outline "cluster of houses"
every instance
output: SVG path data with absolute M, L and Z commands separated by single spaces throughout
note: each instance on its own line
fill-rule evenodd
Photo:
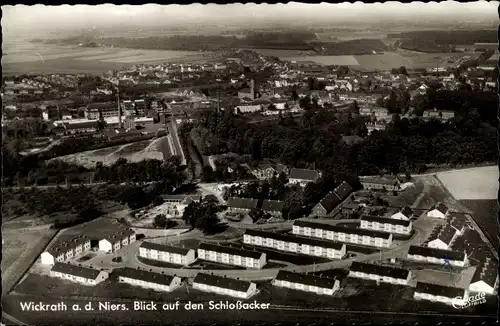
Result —
M 85 235 L 80 235 L 62 242 L 57 243 L 52 246 L 46 251 L 41 254 L 41 262 L 45 265 L 54 265 L 56 262 L 63 263 L 76 257 L 82 254 L 87 253 L 92 250 L 108 253 L 112 253 L 136 241 L 136 232 L 129 228 L 121 228 L 112 232 L 111 231 L 97 237 L 92 238 Z

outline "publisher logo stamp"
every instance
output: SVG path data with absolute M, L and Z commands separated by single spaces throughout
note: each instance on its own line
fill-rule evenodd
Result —
M 453 299 L 452 304 L 453 307 L 457 309 L 464 309 L 481 304 L 487 303 L 486 302 L 485 293 L 478 293 L 477 295 L 471 296 L 470 296 L 466 299 L 463 298 L 459 296 Z

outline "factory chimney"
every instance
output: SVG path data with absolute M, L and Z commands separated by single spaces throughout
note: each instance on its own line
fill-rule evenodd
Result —
M 250 93 L 252 97 L 252 100 L 255 99 L 255 82 L 253 78 L 252 78 L 250 82 Z
M 118 115 L 119 129 L 122 129 L 122 112 L 120 103 L 119 86 L 120 85 L 117 85 L 117 89 L 118 111 Z

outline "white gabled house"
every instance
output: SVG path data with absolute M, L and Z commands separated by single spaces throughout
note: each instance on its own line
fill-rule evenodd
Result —
M 328 295 L 333 295 L 340 287 L 340 281 L 335 278 L 328 278 L 311 275 L 292 272 L 280 270 L 277 276 L 272 282 L 272 286 L 282 287 L 319 294 Z
M 109 235 L 99 241 L 99 250 L 107 253 L 117 252 L 116 251 L 136 241 L 136 233 L 131 229 L 124 229 L 126 230 L 119 231 Z
M 45 265 L 53 265 L 57 262 L 64 262 L 79 255 L 88 251 L 91 249 L 91 239 L 84 235 L 80 235 L 62 243 L 57 243 L 49 249 L 41 254 L 41 263 Z
M 193 288 L 202 291 L 215 293 L 243 299 L 247 299 L 257 293 L 256 285 L 255 283 L 236 279 L 218 276 L 210 274 L 202 273 L 198 273 L 193 281 Z
M 113 271 L 113 275 L 117 277 L 119 283 L 126 283 L 130 284 L 134 286 L 138 286 L 151 289 L 158 291 L 170 292 L 176 289 L 181 286 L 182 282 L 180 278 L 175 275 L 173 276 L 143 270 L 124 267 Z
M 449 211 L 449 208 L 442 203 L 440 202 L 437 203 L 437 204 L 431 207 L 427 213 L 427 216 L 437 218 L 444 219 L 446 218 Z
M 50 276 L 67 280 L 74 282 L 80 283 L 86 285 L 95 285 L 109 278 L 109 272 L 102 270 L 98 270 L 69 264 L 56 262 L 50 271 Z

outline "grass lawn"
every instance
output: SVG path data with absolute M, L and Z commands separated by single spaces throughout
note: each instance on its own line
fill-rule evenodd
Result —
M 41 296 L 45 298 L 59 298 L 63 297 L 70 298 L 78 297 L 103 298 L 119 298 L 135 300 L 171 301 L 175 300 L 186 301 L 190 300 L 193 301 L 216 300 L 221 298 L 217 295 L 198 291 L 191 288 L 187 289 L 187 285 L 185 283 L 179 288 L 171 292 L 161 292 L 130 285 L 125 283 L 118 284 L 112 274 L 108 280 L 94 286 L 87 286 L 43 275 L 31 274 L 15 288 L 16 293 Z
M 110 154 L 116 151 L 121 148 L 122 145 L 118 145 L 116 146 L 108 147 L 92 151 L 90 154 L 92 155 L 101 156 L 105 156 Z
M 198 260 L 193 264 L 188 267 L 185 268 L 188 269 L 198 269 L 202 268 L 208 270 L 246 270 L 246 268 L 238 266 L 226 264 L 211 262 L 200 260 Z
M 140 151 L 147 147 L 150 143 L 152 141 L 148 140 L 142 140 L 144 141 L 139 141 L 125 146 L 121 148 L 118 152 L 114 153 L 117 155 L 127 155 L 135 153 Z
M 446 198 L 447 200 L 448 195 L 442 191 L 437 187 L 433 185 L 429 185 L 429 191 L 425 193 L 416 208 L 419 209 L 427 210 L 431 207 L 438 202 L 444 202 Z
M 346 244 L 346 247 L 347 251 L 352 252 L 366 254 L 370 254 L 378 252 L 380 252 L 380 249 L 375 248 L 371 247 L 356 245 L 350 244 Z
M 177 244 L 176 242 L 175 246 L 179 246 L 179 245 L 184 247 L 187 248 L 196 250 L 198 247 L 201 241 L 196 239 L 187 239 L 183 240 L 179 240 L 181 241 Z
M 183 265 L 179 265 L 162 261 L 152 260 L 153 259 L 148 259 L 141 257 L 137 256 L 137 259 L 141 262 L 147 265 L 158 267 L 167 268 L 179 268 L 179 269 L 183 268 Z
M 287 265 L 274 262 L 267 262 L 265 266 L 264 265 L 264 269 L 268 269 L 281 268 L 287 267 Z

